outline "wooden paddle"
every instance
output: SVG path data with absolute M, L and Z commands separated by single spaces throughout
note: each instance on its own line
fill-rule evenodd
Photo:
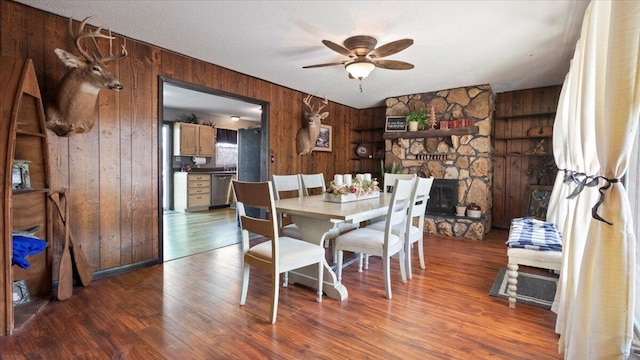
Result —
M 69 228 L 69 237 L 73 263 L 80 279 L 81 284 L 86 287 L 92 282 L 93 270 L 86 258 L 80 247 L 76 242 L 70 227 Z M 52 194 L 50 197 L 63 223 L 66 224 L 68 218 L 64 218 L 59 200 L 54 195 L 62 196 L 65 201 L 65 206 L 67 206 L 66 197 L 66 192 L 63 191 L 58 194 Z
M 71 256 L 69 246 L 69 222 L 64 220 L 64 246 L 62 255 L 60 261 L 59 268 L 58 283 L 57 296 L 58 300 L 66 300 L 72 296 L 73 288 L 73 274 Z M 65 199 L 65 214 L 64 218 L 68 220 L 69 209 Z

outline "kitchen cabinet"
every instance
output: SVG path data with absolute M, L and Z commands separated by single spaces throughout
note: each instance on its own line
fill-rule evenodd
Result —
M 31 59 L 0 57 L 0 127 L 0 164 L 3 174 L 0 178 L 0 267 L 0 335 L 10 335 L 39 312 L 42 307 L 48 303 L 52 293 L 52 247 L 51 206 L 48 198 L 50 175 L 46 125 L 42 99 Z M 25 256 L 31 267 L 25 269 L 12 264 L 13 254 L 13 241 L 12 230 L 25 230 L 40 227 L 34 235 L 48 242 L 47 247 L 41 253 Z M 30 301 L 14 306 L 13 286 L 15 281 L 24 281 Z M 23 163 L 21 167 L 13 167 L 18 163 Z
M 179 211 L 201 211 L 208 210 L 210 205 L 211 175 L 207 173 L 196 174 L 198 173 L 176 172 L 174 175 L 174 210 Z
M 174 155 L 179 156 L 194 156 L 213 157 L 215 153 L 215 128 L 211 126 L 186 123 L 174 123 Z

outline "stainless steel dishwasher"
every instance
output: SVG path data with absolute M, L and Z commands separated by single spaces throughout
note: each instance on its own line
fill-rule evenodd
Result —
M 212 174 L 211 185 L 211 206 L 214 207 L 228 205 L 230 204 L 230 188 L 232 176 L 231 174 Z

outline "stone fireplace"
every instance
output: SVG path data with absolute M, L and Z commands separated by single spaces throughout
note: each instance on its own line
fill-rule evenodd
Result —
M 467 122 L 472 118 L 477 127 L 472 131 L 444 130 L 440 129 L 419 131 L 418 133 L 385 133 L 385 168 L 390 169 L 394 163 L 401 173 L 415 173 L 423 177 L 433 176 L 435 181 L 425 218 L 425 232 L 476 240 L 482 240 L 486 232 L 490 229 L 492 200 L 491 193 L 492 166 L 490 133 L 492 121 L 494 96 L 489 85 L 478 85 L 434 92 L 400 96 L 386 99 L 386 116 L 404 116 L 413 110 L 424 109 L 428 115 L 432 106 L 438 122 L 463 119 Z M 454 207 L 457 200 L 466 204 L 475 203 L 481 207 L 482 218 L 455 217 Z

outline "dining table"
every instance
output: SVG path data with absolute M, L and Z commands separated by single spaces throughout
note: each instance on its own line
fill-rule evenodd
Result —
M 380 197 L 344 202 L 333 202 L 325 200 L 325 194 L 290 198 L 276 200 L 275 206 L 278 213 L 286 213 L 302 232 L 302 240 L 322 246 L 325 240 L 326 233 L 340 223 L 347 222 L 356 224 L 386 215 L 391 197 L 391 193 L 380 193 Z M 324 281 L 323 290 L 327 296 L 342 301 L 348 297 L 348 291 L 338 280 L 335 272 L 325 259 L 324 264 Z M 317 284 L 317 267 L 313 265 L 288 272 L 288 282 L 303 284 L 310 287 L 315 288 Z

